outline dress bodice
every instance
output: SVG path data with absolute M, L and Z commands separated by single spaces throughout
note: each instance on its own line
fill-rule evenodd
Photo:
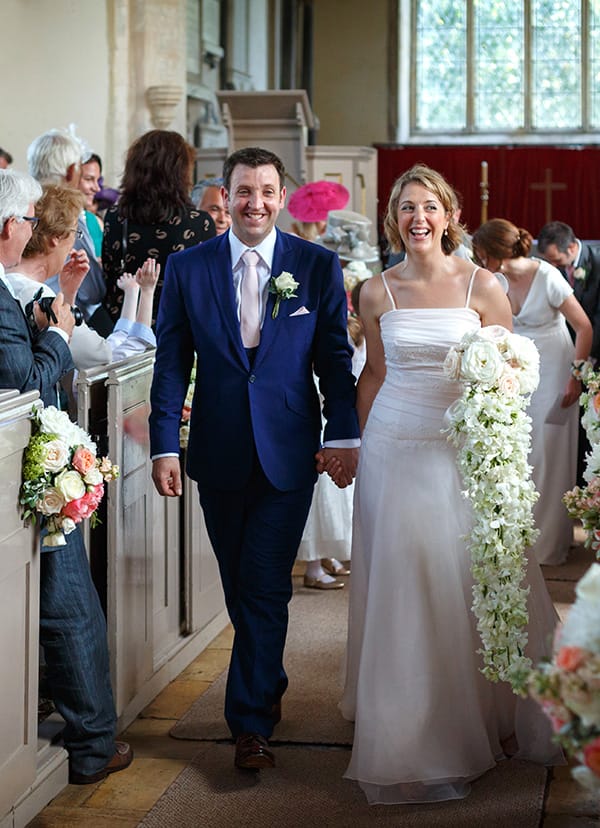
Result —
M 438 309 L 395 309 L 387 312 L 379 319 L 386 362 L 386 376 L 373 404 L 368 421 L 368 428 L 393 434 L 399 439 L 412 438 L 442 440 L 443 415 L 449 406 L 461 394 L 461 384 L 444 376 L 443 365 L 449 348 L 459 342 L 464 334 L 480 327 L 480 317 L 474 310 L 466 307 Z

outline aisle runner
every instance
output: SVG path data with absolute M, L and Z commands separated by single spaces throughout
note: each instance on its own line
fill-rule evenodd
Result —
M 325 592 L 302 588 L 300 578 L 295 578 L 295 591 L 290 606 L 290 622 L 285 654 L 285 666 L 289 679 L 289 687 L 283 699 L 283 716 L 273 735 L 272 742 L 296 742 L 335 745 L 348 745 L 352 744 L 353 726 L 342 718 L 337 707 L 341 694 L 341 679 L 346 637 L 348 605 L 348 589 Z M 211 741 L 231 738 L 223 714 L 226 672 L 197 700 L 171 731 L 173 738 Z
M 140 824 L 139 828 L 270 828 L 349 828 L 479 828 L 536 828 L 540 824 L 546 772 L 543 768 L 514 760 L 504 762 L 473 784 L 471 793 L 466 799 L 432 805 L 406 806 L 368 806 L 358 786 L 342 778 L 351 752 L 347 749 L 291 746 L 277 748 L 277 768 L 257 773 L 237 771 L 232 767 L 232 745 L 205 743 L 190 765 L 182 772 Z

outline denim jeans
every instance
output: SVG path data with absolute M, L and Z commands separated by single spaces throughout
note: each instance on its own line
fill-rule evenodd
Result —
M 67 723 L 62 736 L 69 755 L 70 770 L 90 775 L 103 768 L 115 752 L 114 738 L 116 717 L 110 679 L 106 624 L 98 596 L 92 580 L 81 531 L 77 528 L 66 536 L 67 545 L 42 551 L 40 565 L 40 643 L 43 648 L 47 669 L 48 687 L 56 708 Z

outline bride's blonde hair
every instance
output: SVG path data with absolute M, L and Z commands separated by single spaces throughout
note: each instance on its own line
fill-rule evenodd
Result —
M 403 188 L 410 183 L 419 184 L 436 196 L 442 205 L 449 220 L 448 227 L 442 238 L 441 245 L 444 253 L 448 255 L 454 252 L 462 242 L 463 230 L 454 217 L 459 205 L 456 193 L 441 174 L 423 164 L 416 164 L 400 176 L 394 184 L 389 199 L 384 220 L 384 232 L 392 252 L 400 252 L 405 250 L 398 228 L 397 210 Z

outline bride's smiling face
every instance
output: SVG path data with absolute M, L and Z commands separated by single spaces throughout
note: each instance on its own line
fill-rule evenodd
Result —
M 411 182 L 402 189 L 398 203 L 398 210 L 397 217 L 399 233 L 406 251 L 424 251 L 432 249 L 441 250 L 441 238 L 449 223 L 449 217 L 440 201 L 435 194 L 419 184 Z

